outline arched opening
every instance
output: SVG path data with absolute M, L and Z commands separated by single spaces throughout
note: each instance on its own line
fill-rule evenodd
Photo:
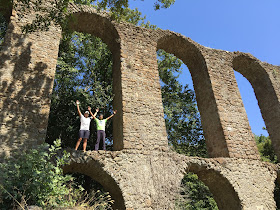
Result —
M 200 113 L 203 130 L 206 141 L 208 155 L 211 157 L 228 157 L 229 153 L 224 135 L 217 108 L 207 68 L 204 58 L 195 43 L 188 39 L 174 34 L 172 35 L 166 36 L 158 40 L 158 44 L 157 49 L 162 49 L 169 53 L 173 53 L 177 57 L 183 61 L 189 69 L 191 74 L 196 95 L 198 109 Z
M 64 166 L 63 171 L 64 169 L 64 173 L 77 173 L 85 175 L 89 177 L 100 184 L 101 184 L 105 191 L 109 192 L 111 197 L 114 201 L 114 203 L 112 207 L 115 209 L 125 209 L 125 204 L 121 189 L 120 188 L 118 184 L 110 174 L 103 169 L 101 164 L 97 161 L 93 160 L 94 161 L 91 161 L 87 164 L 83 164 L 75 163 L 73 162 L 69 165 Z
M 192 156 L 207 157 L 206 146 L 199 113 L 197 108 L 197 104 L 190 73 L 186 65 L 174 55 L 168 53 L 163 50 L 157 50 L 158 60 L 158 68 L 159 72 L 162 96 L 164 112 L 165 123 L 167 131 L 168 142 L 172 149 L 181 154 Z
M 89 106 L 93 107 L 91 112 L 95 113 L 95 109 L 99 107 L 99 112 L 96 118 L 100 114 L 104 114 L 104 119 L 110 116 L 114 110 L 118 110 L 117 115 L 115 116 L 106 123 L 106 136 L 107 150 L 118 150 L 122 148 L 121 127 L 121 102 L 119 57 L 119 43 L 116 42 L 118 35 L 113 25 L 105 18 L 93 13 L 78 12 L 73 14 L 72 18 L 69 25 L 71 32 L 67 31 L 63 33 L 64 37 L 61 41 L 56 76 L 52 98 L 52 103 L 47 134 L 47 142 L 50 143 L 57 138 L 61 138 L 64 146 L 70 147 L 74 148 L 78 137 L 80 123 L 75 102 L 79 100 L 81 104 L 80 107 L 83 115 Z M 96 126 L 93 119 L 91 122 L 90 136 L 87 149 L 94 150 L 96 138 Z M 103 148 L 101 143 L 99 148 Z
M 84 203 L 89 206 L 94 208 L 95 209 L 100 209 L 98 208 L 105 209 L 112 209 L 112 206 L 114 202 L 111 197 L 109 193 L 110 192 L 105 191 L 102 185 L 94 180 L 90 177 L 86 175 L 78 173 L 69 173 L 74 179 L 75 184 L 77 184 L 83 188 L 84 190 L 83 194 L 82 194 L 79 202 L 82 204 Z
M 182 188 L 181 193 L 181 201 L 182 199 L 182 195 L 186 194 L 185 198 L 181 204 L 185 205 L 184 204 L 184 200 L 186 205 L 190 205 L 192 204 L 203 208 L 203 205 L 207 205 L 207 209 L 216 209 L 218 205 L 218 209 L 242 209 L 240 200 L 237 194 L 232 186 L 228 180 L 221 174 L 217 171 L 206 166 L 191 163 L 187 171 L 188 174 L 183 177 L 181 184 Z M 201 196 L 200 197 L 194 196 L 188 192 L 192 187 L 198 190 L 203 190 L 204 192 L 200 194 L 196 194 Z M 191 179 L 195 179 L 195 182 L 190 182 L 186 184 L 186 182 L 190 181 Z M 206 185 L 201 185 L 203 183 Z M 197 174 L 198 180 L 196 177 Z
M 280 143 L 280 138 L 279 140 L 280 132 L 280 127 L 279 129 L 280 121 L 280 112 L 279 101 L 270 77 L 268 71 L 256 59 L 251 57 L 247 55 L 239 55 L 233 59 L 233 66 L 234 70 L 238 72 L 244 76 L 248 80 L 252 86 L 263 118 L 268 132 L 272 142 L 275 152 L 279 159 L 280 155 L 279 151 Z M 269 71 L 272 70 L 268 67 Z
M 271 141 L 265 128 L 265 126 L 255 94 L 251 84 L 250 83 L 243 75 L 235 71 L 234 72 L 235 76 L 238 86 L 243 102 L 247 115 L 251 129 L 255 137 L 256 144 L 260 154 L 263 161 L 267 161 L 275 163 L 277 162 L 277 158 L 271 144 Z
M 112 55 L 106 44 L 103 43 L 100 39 L 89 34 L 75 32 L 68 35 L 64 35 L 60 45 L 58 61 L 52 95 L 52 100 L 49 119 L 47 135 L 47 142 L 50 143 L 59 137 L 62 141 L 64 147 L 74 147 L 77 140 L 80 127 L 80 120 L 76 105 L 76 100 L 80 101 L 80 109 L 83 115 L 88 110 L 88 106 L 92 106 L 92 113 L 95 113 L 95 109 L 99 107 L 99 111 L 96 117 L 98 118 L 101 112 L 106 119 L 113 112 L 112 73 Z M 90 134 L 87 147 L 90 150 L 94 150 L 96 139 L 96 122 L 91 119 Z M 112 150 L 111 147 L 113 138 L 112 131 L 112 120 L 108 120 L 105 127 L 107 150 Z M 103 149 L 101 144 L 99 149 Z
M 265 125 L 261 115 L 259 107 L 257 103 L 257 100 L 255 96 L 254 91 L 250 83 L 249 82 L 243 75 L 236 71 L 234 71 L 234 73 L 243 102 L 248 118 L 250 125 L 252 129 L 256 129 L 251 131 L 257 135 L 262 135 L 266 136 L 269 134 L 263 129 Z

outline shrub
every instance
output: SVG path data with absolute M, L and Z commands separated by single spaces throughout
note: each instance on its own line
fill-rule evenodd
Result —
M 92 194 L 87 195 L 82 186 L 77 184 L 71 175 L 63 175 L 62 165 L 68 164 L 70 154 L 65 151 L 61 152 L 61 141 L 57 139 L 52 146 L 46 144 L 38 146 L 36 149 L 31 149 L 21 153 L 13 153 L 10 158 L 5 161 L 5 163 L 0 163 L 0 170 L 2 178 L 1 182 L 2 182 L 0 194 L 1 199 L 0 208 L 3 209 L 12 209 L 19 205 L 23 207 L 29 205 L 36 205 L 44 208 L 71 207 L 81 205 L 85 206 L 89 204 L 89 200 L 92 202 L 91 198 Z M 102 203 L 102 206 L 110 206 L 111 200 L 108 196 L 102 195 L 97 198 L 96 204 Z

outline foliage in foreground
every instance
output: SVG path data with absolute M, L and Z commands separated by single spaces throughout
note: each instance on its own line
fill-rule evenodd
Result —
M 67 164 L 70 154 L 64 151 L 62 155 L 58 155 L 59 151 L 61 153 L 60 140 L 55 141 L 53 146 L 46 145 L 41 145 L 35 149 L 31 149 L 22 153 L 16 153 L 12 154 L 12 158 L 7 159 L 5 163 L 0 163 L 1 179 L 2 184 L 0 194 L 0 209 L 12 209 L 18 206 L 22 208 L 32 205 L 36 205 L 45 208 L 70 207 L 80 205 L 89 205 L 89 203 L 94 203 L 94 205 L 110 207 L 111 199 L 106 195 L 100 195 L 94 202 L 93 200 L 95 192 L 91 194 L 86 195 L 83 187 L 77 184 L 71 175 L 64 175 L 61 167 L 65 164 Z

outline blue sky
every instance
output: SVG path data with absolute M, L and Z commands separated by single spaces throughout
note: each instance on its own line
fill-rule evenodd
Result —
M 240 51 L 250 53 L 262 61 L 276 65 L 280 65 L 280 0 L 237 0 L 233 1 L 203 0 L 176 0 L 175 4 L 168 9 L 162 9 L 158 11 L 154 11 L 153 6 L 155 0 L 130 0 L 129 3 L 131 8 L 137 7 L 147 18 L 151 23 L 158 26 L 159 28 L 166 29 L 180 33 L 203 45 L 208 47 L 230 51 Z M 253 90 L 249 82 L 240 74 L 236 72 L 236 77 L 243 101 L 253 133 L 258 135 L 262 134 L 268 136 L 267 132 L 261 129 L 265 126 Z M 191 76 L 185 66 L 179 80 L 184 84 L 186 83 L 192 86 Z

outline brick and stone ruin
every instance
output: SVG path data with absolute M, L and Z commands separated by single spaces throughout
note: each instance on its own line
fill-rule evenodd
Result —
M 115 201 L 115 209 L 173 209 L 182 179 L 186 173 L 193 172 L 209 187 L 220 209 L 236 210 L 241 209 L 277 209 L 273 194 L 278 173 L 277 165 L 261 161 L 247 117 L 234 74 L 234 70 L 246 77 L 254 89 L 258 103 L 276 154 L 280 159 L 280 67 L 261 62 L 250 54 L 239 52 L 231 52 L 205 47 L 178 33 L 159 29 L 155 30 L 138 27 L 127 23 L 111 21 L 106 14 L 99 14 L 93 8 L 71 4 L 70 10 L 75 20 L 70 23 L 72 30 L 91 34 L 101 38 L 109 47 L 113 55 L 113 75 L 114 107 L 119 113 L 114 117 L 113 144 L 114 151 L 89 151 L 71 158 L 71 164 L 64 168 L 65 172 L 78 172 L 89 176 L 104 186 L 108 190 Z M 59 27 L 51 26 L 49 31 L 22 34 L 21 26 L 35 18 L 32 12 L 19 19 L 17 11 L 13 10 L 0 55 L 0 139 L 1 143 L 0 150 L 2 157 L 14 149 L 20 149 L 44 142 L 50 107 L 50 96 L 52 91 L 60 41 L 62 32 Z M 209 158 L 189 157 L 175 153 L 168 147 L 157 62 L 157 52 L 160 48 L 175 55 L 187 65 L 191 73 L 208 150 Z

